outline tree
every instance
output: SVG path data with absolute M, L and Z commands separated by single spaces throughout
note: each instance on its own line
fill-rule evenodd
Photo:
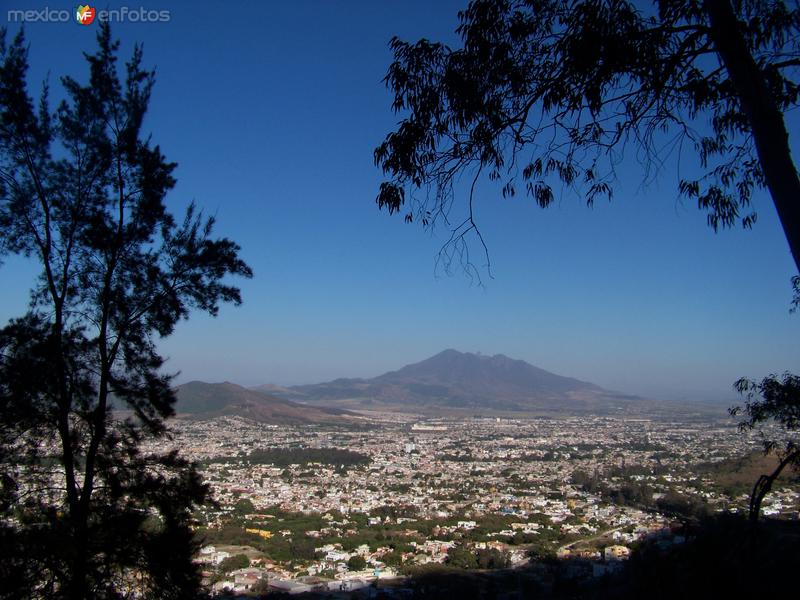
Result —
M 353 571 L 361 571 L 365 569 L 367 564 L 365 558 L 359 555 L 354 555 L 348 559 L 347 564 L 348 568 Z
M 798 105 L 798 69 L 800 65 L 800 7 L 789 8 L 785 2 L 758 0 L 655 0 L 647 10 L 629 0 L 474 0 L 459 16 L 462 48 L 454 49 L 424 39 L 412 44 L 395 38 L 390 43 L 395 56 L 384 81 L 394 95 L 393 110 L 408 114 L 375 151 L 375 162 L 389 178 L 381 184 L 376 203 L 394 214 L 409 201 L 406 221 L 419 220 L 427 228 L 446 221 L 453 235 L 442 250 L 447 261 L 460 256 L 470 267 L 467 237 L 473 231 L 483 243 L 472 210 L 475 185 L 483 174 L 502 186 L 502 196 L 513 196 L 521 186 L 542 208 L 553 203 L 555 183 L 580 192 L 589 205 L 600 197 L 612 198 L 615 166 L 624 152 L 632 147 L 645 163 L 646 179 L 671 151 L 692 144 L 704 175 L 678 181 L 678 193 L 699 203 L 712 227 L 752 226 L 757 216 L 749 207 L 754 188 L 768 188 L 795 261 L 800 271 L 800 178 L 792 160 L 784 112 Z M 465 174 L 470 185 L 463 220 L 449 226 L 448 218 L 456 202 L 453 185 Z M 796 299 L 800 303 L 800 277 L 794 277 Z
M 251 500 L 245 498 L 237 501 L 233 508 L 233 514 L 236 516 L 243 517 L 249 514 L 255 513 L 255 508 Z
M 223 559 L 219 567 L 220 572 L 226 573 L 251 566 L 250 565 L 250 561 L 246 554 L 237 554 Z
M 448 550 L 446 562 L 447 565 L 458 569 L 475 569 L 478 565 L 476 555 L 465 547 L 457 546 Z
M 62 78 L 65 99 L 52 112 L 46 84 L 37 104 L 27 92 L 27 48 L 21 32 L 7 46 L 4 31 L 0 37 L 0 251 L 30 257 L 40 268 L 27 314 L 0 329 L 0 478 L 2 493 L 0 524 L 0 595 L 6 597 L 87 599 L 128 597 L 159 598 L 196 597 L 200 577 L 190 558 L 195 547 L 190 526 L 191 511 L 208 498 L 208 490 L 193 465 L 174 452 L 163 453 L 155 442 L 169 433 L 164 420 L 173 414 L 175 397 L 155 345 L 195 308 L 216 315 L 221 302 L 241 303 L 239 290 L 225 282 L 227 275 L 252 276 L 249 267 L 238 257 L 239 247 L 228 239 L 211 239 L 213 219 L 205 219 L 191 205 L 179 223 L 165 208 L 164 197 L 175 184 L 174 168 L 144 134 L 143 125 L 155 74 L 142 68 L 142 48 L 136 47 L 121 80 L 116 66 L 118 43 L 112 40 L 108 26 L 101 23 L 96 54 L 86 55 L 90 76 L 86 86 L 69 77 Z
M 774 482 L 788 466 L 800 469 L 800 440 L 797 435 L 800 430 L 800 377 L 786 373 L 781 377 L 772 375 L 759 382 L 743 378 L 735 384 L 736 389 L 747 398 L 744 406 L 734 407 L 730 411 L 733 416 L 743 415 L 739 425 L 740 430 L 746 431 L 757 429 L 762 436 L 764 454 L 774 454 L 778 459 L 778 464 L 770 474 L 760 475 L 752 491 L 749 506 L 749 518 L 752 523 L 756 523 L 759 519 L 762 501 L 770 491 Z M 766 422 L 776 422 L 782 434 L 782 438 L 767 434 L 761 427 Z
M 256 581 L 253 585 L 250 592 L 259 596 L 264 595 L 270 592 L 269 583 L 269 579 L 267 575 L 262 575 L 262 577 Z
M 502 569 L 510 567 L 510 559 L 507 553 L 502 552 L 495 548 L 477 550 L 476 557 L 478 568 L 485 569 Z

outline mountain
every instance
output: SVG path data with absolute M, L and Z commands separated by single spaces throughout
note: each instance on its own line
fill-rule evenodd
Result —
M 251 390 L 229 382 L 212 384 L 198 381 L 193 381 L 176 387 L 177 402 L 175 407 L 177 413 L 197 418 L 211 418 L 221 416 L 239 416 L 270 424 L 279 424 L 342 423 L 347 421 L 347 411 L 334 408 L 325 408 L 303 405 L 265 393 Z
M 339 379 L 325 383 L 292 387 L 286 396 L 296 401 L 318 405 L 358 408 L 425 410 L 430 408 L 511 411 L 546 411 L 569 412 L 582 411 L 605 412 L 628 408 L 643 399 L 606 390 L 594 384 L 554 374 L 523 361 L 513 359 L 501 354 L 492 356 L 460 352 L 450 349 L 427 359 L 370 379 Z
M 273 384 L 264 384 L 249 388 L 250 389 L 257 392 L 272 395 L 276 395 L 282 397 L 293 394 L 289 388 Z

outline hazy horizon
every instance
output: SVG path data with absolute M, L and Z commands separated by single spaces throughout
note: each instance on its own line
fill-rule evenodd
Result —
M 599 385 L 610 391 L 619 392 L 624 394 L 639 395 L 650 400 L 685 401 L 696 400 L 702 402 L 718 403 L 728 401 L 734 401 L 739 397 L 733 390 L 728 394 L 723 394 L 700 390 L 689 391 L 683 390 L 655 390 L 648 393 L 633 392 L 629 390 L 612 388 L 570 373 L 553 372 L 539 365 L 532 365 L 560 376 L 568 377 Z M 273 385 L 281 387 L 289 387 L 324 383 L 337 379 L 370 379 L 421 361 L 430 358 L 435 354 L 377 372 L 369 374 L 341 374 L 322 380 L 305 380 L 280 382 L 276 381 L 261 381 L 256 378 L 246 378 L 242 380 L 212 380 L 201 377 L 189 377 L 179 374 L 175 379 L 175 384 L 180 385 L 195 381 L 199 381 L 212 384 L 231 383 L 248 388 L 254 388 L 266 385 Z M 461 352 L 487 356 L 504 355 L 513 360 L 525 360 L 512 356 L 508 356 L 501 352 L 491 353 L 476 351 L 462 351 L 455 348 L 447 348 L 442 350 L 455 350 Z M 352 372 L 357 373 L 357 367 Z

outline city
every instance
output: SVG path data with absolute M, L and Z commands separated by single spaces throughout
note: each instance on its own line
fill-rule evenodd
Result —
M 55 5 L 19 0 L 0 11 L 0 457 L 0 600 L 275 600 L 291 596 L 314 600 L 612 600 L 783 597 L 800 565 L 800 170 L 800 3 L 717 0 L 480 0 L 236 3 L 223 9 L 194 2 Z
M 662 546 L 684 542 L 683 522 L 701 514 L 746 511 L 752 480 L 719 484 L 713 466 L 760 452 L 759 437 L 740 433 L 729 416 L 709 421 L 587 416 L 559 419 L 455 418 L 421 418 L 415 415 L 380 413 L 347 427 L 265 425 L 239 417 L 175 421 L 172 444 L 199 464 L 219 506 L 198 514 L 197 532 L 204 545 L 196 559 L 202 565 L 205 585 L 215 593 L 350 591 L 378 583 L 389 585 L 434 563 L 470 569 L 525 567 L 546 584 L 554 569 L 546 569 L 547 559 L 582 559 L 568 562 L 572 578 L 592 578 L 614 572 L 642 540 L 656 538 Z M 764 503 L 764 514 L 796 518 L 800 499 L 797 481 L 777 487 Z

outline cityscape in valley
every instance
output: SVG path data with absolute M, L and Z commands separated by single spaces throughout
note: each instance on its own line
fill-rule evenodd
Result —
M 319 386 L 314 406 L 275 397 L 276 391 L 298 399 L 311 388 L 296 390 L 266 386 L 250 390 L 234 385 L 193 382 L 178 389 L 178 418 L 172 421 L 172 447 L 197 462 L 218 503 L 195 514 L 195 529 L 205 586 L 213 594 L 361 594 L 377 590 L 391 598 L 412 594 L 411 577 L 432 572 L 517 573 L 513 588 L 546 592 L 603 581 L 624 570 L 631 553 L 645 546 L 663 550 L 685 542 L 698 518 L 715 513 L 746 513 L 753 482 L 771 467 L 758 434 L 741 432 L 722 406 L 670 406 L 614 393 L 498 355 L 493 357 L 449 351 L 374 380 L 343 380 Z M 800 498 L 798 480 L 782 477 L 763 504 L 763 514 L 797 520 Z M 496 388 L 497 400 L 488 395 L 481 406 L 464 388 L 482 389 L 484 395 Z M 321 397 L 330 404 L 352 408 L 320 410 Z M 531 397 L 525 407 L 524 389 Z
M 0 515 L 0 600 L 688 600 L 784 598 L 800 566 L 800 148 L 800 1 L 666 0 L 478 0 L 225 3 L 224 11 L 196 2 L 55 6 L 48 0 L 17 1 L 0 11 Z

